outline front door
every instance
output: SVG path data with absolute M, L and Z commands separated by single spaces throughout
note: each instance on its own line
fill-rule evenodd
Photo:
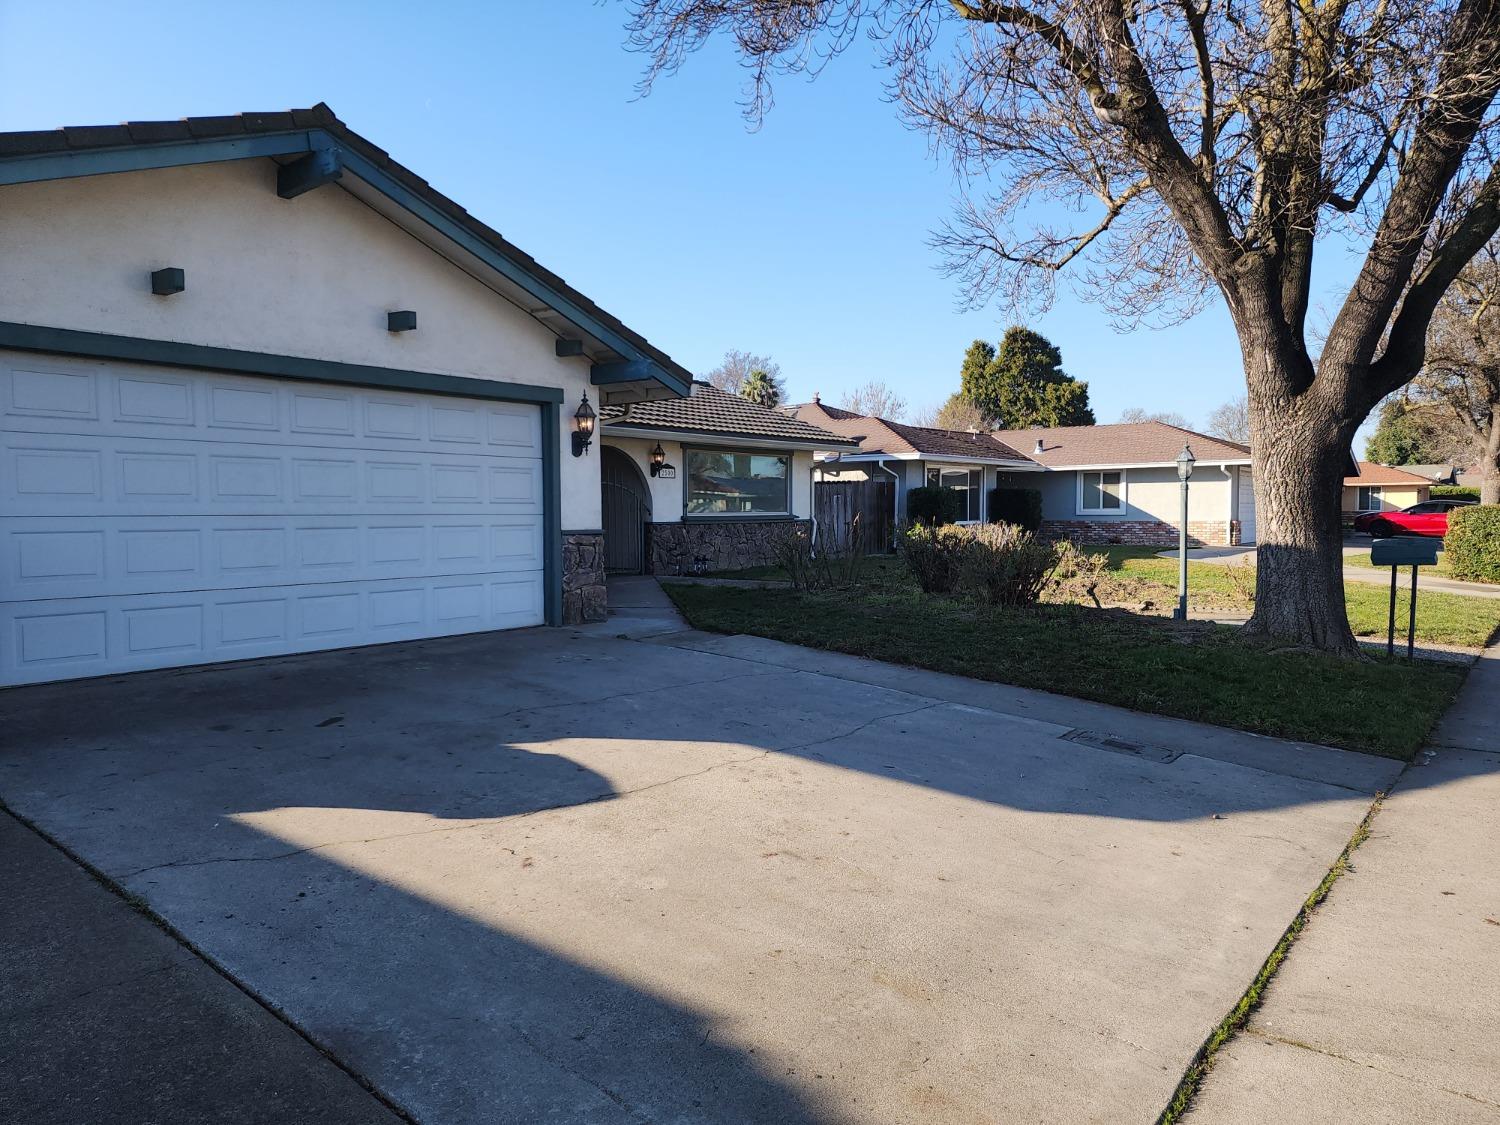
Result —
M 608 573 L 639 574 L 646 572 L 646 526 L 651 516 L 650 496 L 644 477 L 629 456 L 617 448 L 603 446 L 601 456 L 602 517 L 605 547 L 605 566 Z

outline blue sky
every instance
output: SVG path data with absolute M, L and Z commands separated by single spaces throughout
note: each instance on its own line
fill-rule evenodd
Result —
M 881 99 L 880 74 L 863 48 L 835 61 L 817 80 L 783 79 L 773 111 L 759 132 L 748 131 L 740 114 L 743 74 L 726 48 L 707 49 L 643 100 L 634 95 L 644 60 L 624 50 L 623 7 L 577 0 L 483 4 L 309 3 L 109 3 L 0 0 L 0 130 L 281 109 L 327 101 L 340 117 L 691 368 L 706 372 L 729 347 L 770 354 L 780 363 L 797 400 L 820 390 L 827 401 L 866 379 L 884 379 L 918 408 L 938 403 L 955 388 L 961 354 L 974 337 L 993 338 L 1022 318 L 1060 345 L 1068 371 L 1088 381 L 1099 421 L 1112 421 L 1128 406 L 1177 410 L 1199 425 L 1211 408 L 1243 391 L 1237 344 L 1220 305 L 1178 328 L 1115 333 L 1102 309 L 1065 297 L 1042 318 L 994 307 L 962 314 L 926 236 L 949 212 L 955 184 L 948 169 Z

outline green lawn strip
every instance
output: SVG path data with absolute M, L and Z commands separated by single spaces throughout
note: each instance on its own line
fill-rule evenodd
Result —
M 1472 597 L 1458 594 L 1422 590 L 1418 585 L 1416 641 L 1476 648 L 1484 648 L 1500 628 L 1500 599 Z M 1351 582 L 1345 585 L 1346 608 L 1351 627 L 1356 636 L 1385 638 L 1388 629 L 1389 593 L 1388 588 Z M 1398 640 L 1404 637 L 1408 621 L 1410 601 L 1409 588 L 1398 588 L 1396 626 Z
M 1388 567 L 1375 568 L 1372 562 L 1369 551 L 1362 551 L 1355 553 L 1344 553 L 1344 565 L 1364 569 L 1378 569 L 1384 572 Z M 1447 563 L 1446 555 L 1440 552 L 1436 566 L 1422 568 L 1422 575 L 1434 574 L 1446 578 L 1453 578 L 1452 572 Z M 1402 572 L 1400 581 L 1409 583 L 1409 568 L 1401 568 Z M 1486 585 L 1484 579 L 1471 579 L 1464 580 Z
M 1368 838 L 1371 824 L 1383 801 L 1384 794 L 1379 793 L 1334 864 L 1304 903 L 1245 991 L 1200 1047 L 1156 1125 L 1174 1125 L 1183 1119 L 1220 1049 L 1240 1031 L 1263 1000 L 1266 990 L 1315 910 L 1327 897 L 1336 881 L 1349 871 L 1351 854 Z
M 1419 583 L 1417 642 L 1483 648 L 1500 629 L 1500 599 L 1483 599 L 1436 591 L 1422 592 Z M 1176 603 L 1177 561 L 1158 558 L 1153 547 L 1107 547 L 1090 549 L 1108 558 L 1112 587 L 1099 593 L 1105 604 L 1119 604 L 1135 609 L 1148 605 L 1166 614 Z M 1189 562 L 1189 605 L 1197 610 L 1250 610 L 1254 606 L 1247 596 L 1254 591 L 1254 570 L 1247 568 L 1237 584 L 1220 565 Z M 1346 582 L 1346 603 L 1351 626 L 1356 636 L 1383 638 L 1387 630 L 1388 590 L 1365 583 Z M 866 560 L 861 581 L 870 590 L 892 594 L 917 591 L 898 557 L 874 556 Z M 714 573 L 713 577 L 785 581 L 786 573 L 774 565 Z M 1409 597 L 1404 589 L 1398 592 L 1398 632 L 1404 635 Z
M 1355 661 L 1309 652 L 1272 650 L 1243 640 L 1234 628 L 1196 622 L 1185 629 L 1160 619 L 1074 606 L 991 609 L 958 599 L 903 593 L 802 594 L 782 589 L 748 589 L 671 584 L 667 590 L 693 627 L 721 633 L 743 633 L 1088 699 L 1277 736 L 1362 750 L 1400 759 L 1410 758 L 1463 682 L 1465 668 L 1428 662 Z

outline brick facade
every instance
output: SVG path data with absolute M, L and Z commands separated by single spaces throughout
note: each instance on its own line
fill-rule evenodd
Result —
M 563 590 L 563 622 L 567 625 L 604 621 L 608 616 L 605 576 L 603 534 L 596 532 L 565 532 L 563 536 L 562 572 Z
M 677 575 L 739 569 L 768 564 L 774 561 L 774 542 L 791 528 L 808 526 L 808 520 L 712 520 L 651 523 L 647 525 L 647 551 L 651 574 Z
M 1040 534 L 1051 539 L 1067 538 L 1082 544 L 1151 546 L 1172 549 L 1178 545 L 1179 531 L 1176 525 L 1154 520 L 1123 520 L 1093 521 L 1079 520 L 1044 520 Z M 1239 543 L 1240 521 L 1190 521 L 1188 527 L 1188 543 L 1192 547 L 1234 545 Z

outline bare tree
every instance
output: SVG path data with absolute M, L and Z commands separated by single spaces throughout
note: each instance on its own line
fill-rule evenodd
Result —
M 1500 504 L 1500 240 L 1491 240 L 1459 275 L 1435 312 L 1428 339 L 1426 366 L 1411 389 L 1413 404 L 1440 406 L 1468 441 L 1480 476 L 1481 503 Z
M 955 392 L 938 407 L 929 409 L 915 419 L 913 424 L 924 427 L 957 431 L 966 431 L 986 432 L 994 429 L 996 425 L 975 404 L 961 393 Z
M 975 301 L 1046 296 L 1062 270 L 1127 324 L 1190 315 L 1219 294 L 1236 328 L 1247 385 L 1259 524 L 1258 597 L 1248 631 L 1327 650 L 1356 653 L 1344 606 L 1338 497 L 1354 433 L 1373 406 L 1422 368 L 1428 323 L 1445 289 L 1500 225 L 1500 167 L 1491 148 L 1500 78 L 1500 4 L 1495 0 L 1313 0 L 1300 4 L 1219 0 L 632 0 L 631 40 L 651 57 L 645 82 L 675 69 L 716 31 L 729 34 L 750 74 L 750 117 L 765 112 L 774 73 L 817 70 L 868 27 L 889 69 L 889 94 L 907 118 L 954 158 L 962 184 L 988 187 L 967 195 L 936 240 Z M 1307 322 L 1315 246 L 1331 228 L 1365 244 L 1364 259 L 1319 348 L 1309 346 Z M 1434 218 L 1462 189 L 1465 206 L 1445 235 L 1436 240 Z M 1056 225 L 1038 203 L 1061 203 L 1082 216 L 1076 228 Z
M 1172 411 L 1149 411 L 1140 407 L 1130 407 L 1122 412 L 1119 419 L 1120 423 L 1138 423 L 1152 421 L 1157 421 L 1183 429 L 1190 428 L 1187 419 L 1179 413 Z
M 1207 417 L 1207 432 L 1212 436 L 1241 444 L 1249 445 L 1250 439 L 1250 421 L 1248 401 L 1245 396 L 1240 396 L 1213 409 Z
M 872 380 L 843 393 L 838 405 L 842 408 L 858 414 L 900 421 L 906 414 L 908 403 L 885 382 Z
M 786 396 L 785 385 L 780 366 L 769 357 L 739 350 L 731 349 L 725 353 L 720 365 L 701 377 L 707 382 L 719 389 L 732 394 L 739 394 L 742 385 L 751 372 L 758 370 L 764 371 L 782 399 Z

